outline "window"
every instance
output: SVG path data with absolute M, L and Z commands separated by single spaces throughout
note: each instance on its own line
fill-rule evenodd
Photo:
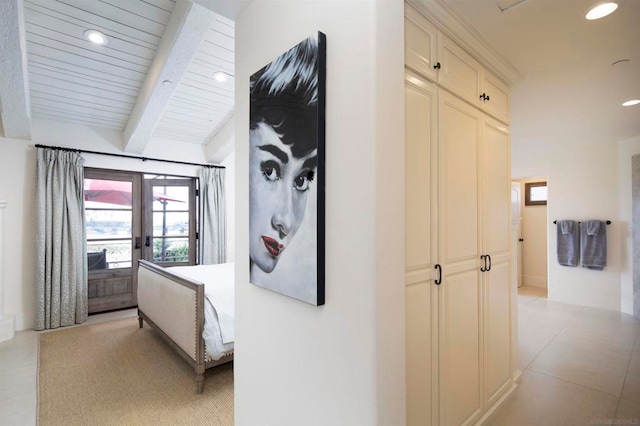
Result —
M 530 182 L 525 184 L 525 206 L 547 205 L 547 182 Z

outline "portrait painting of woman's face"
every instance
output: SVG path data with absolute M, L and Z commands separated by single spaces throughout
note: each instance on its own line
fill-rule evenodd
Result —
M 326 47 L 324 34 L 318 33 L 295 46 L 252 75 L 250 79 L 250 120 L 249 155 L 250 283 L 316 305 L 324 305 L 324 149 L 325 65 Z

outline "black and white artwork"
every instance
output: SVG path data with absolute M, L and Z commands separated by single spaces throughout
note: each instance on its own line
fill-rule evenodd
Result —
M 250 283 L 314 305 L 323 305 L 325 300 L 324 279 L 324 259 L 325 105 L 326 43 L 324 34 L 319 32 L 295 46 L 252 75 L 250 79 L 250 151 L 249 155 L 250 215 Z

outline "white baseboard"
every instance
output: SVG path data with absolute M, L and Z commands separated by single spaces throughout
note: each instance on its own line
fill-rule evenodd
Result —
M 547 288 L 548 280 L 547 282 L 547 277 L 541 276 L 537 276 L 523 275 L 523 285 L 528 286 L 543 288 Z
M 519 383 L 519 381 L 522 375 L 522 371 L 518 368 L 514 373 L 514 379 L 513 379 L 515 383 Z
M 480 426 L 486 424 L 495 414 L 498 409 L 503 406 L 506 401 L 513 395 L 518 386 L 515 382 L 509 389 L 482 417 L 474 426 Z
M 15 315 L 15 327 L 16 331 L 29 330 L 34 329 L 35 325 L 35 314 L 31 312 L 25 313 L 19 313 Z
M 15 335 L 15 320 L 13 316 L 8 315 L 0 316 L 0 342 L 6 341 L 12 339 Z

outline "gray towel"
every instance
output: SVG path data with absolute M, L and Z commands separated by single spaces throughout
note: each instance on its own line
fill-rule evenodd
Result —
M 557 257 L 559 265 L 576 267 L 578 264 L 580 251 L 580 239 L 579 228 L 576 222 L 572 220 L 561 220 L 557 222 Z
M 581 249 L 581 265 L 587 269 L 598 270 L 602 270 L 606 266 L 607 258 L 606 223 L 602 221 L 594 220 L 589 220 L 581 224 L 581 237 L 580 241 Z

